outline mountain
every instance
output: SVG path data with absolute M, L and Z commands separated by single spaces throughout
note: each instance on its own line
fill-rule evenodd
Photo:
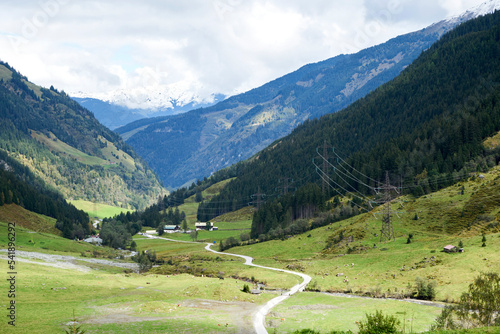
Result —
M 133 122 L 116 130 L 150 165 L 159 176 L 166 186 L 175 188 L 210 175 L 214 172 L 251 156 L 277 139 L 289 134 L 295 127 L 307 120 L 340 110 L 396 76 L 445 33 L 460 23 L 478 15 L 479 9 L 453 19 L 441 21 L 422 30 L 394 38 L 383 44 L 349 55 L 342 55 L 317 63 L 307 65 L 296 71 L 246 93 L 231 97 L 212 107 L 199 109 L 183 114 Z
M 0 62 L 0 150 L 27 167 L 50 188 L 60 193 L 67 199 L 79 199 L 135 208 L 142 208 L 154 201 L 164 191 L 155 175 L 141 158 L 116 134 L 99 123 L 89 110 L 83 108 L 66 94 L 53 88 L 47 89 L 33 84 L 6 63 Z
M 298 187 L 296 198 L 288 198 L 288 203 L 276 203 L 260 214 L 252 231 L 253 238 L 279 225 L 289 223 L 296 211 L 289 212 L 288 207 L 292 203 L 318 200 L 317 190 L 308 191 L 300 197 L 300 188 L 310 182 L 326 185 L 325 190 L 330 189 L 328 198 L 335 195 L 347 196 L 354 210 L 370 211 L 377 194 L 391 188 L 388 184 L 401 185 L 393 188 L 418 197 L 495 166 L 500 162 L 500 147 L 487 138 L 496 136 L 497 144 L 500 128 L 500 10 L 492 14 L 464 23 L 444 36 L 397 77 L 341 111 L 305 122 L 286 137 L 277 141 L 250 159 L 221 172 L 236 178 L 225 187 L 219 195 L 200 205 L 198 219 L 203 220 L 248 205 L 252 195 L 262 203 L 264 198 L 272 200 L 284 186 L 283 178 L 288 178 L 289 189 Z M 459 230 L 467 228 L 467 221 L 460 217 L 471 216 L 469 211 L 456 212 L 456 219 L 449 222 L 451 229 Z M 469 208 L 477 214 L 482 208 Z M 499 206 L 492 199 L 488 205 Z
M 172 115 L 189 111 L 196 108 L 212 106 L 218 102 L 224 100 L 225 96 L 221 94 L 215 94 L 211 100 L 203 101 L 199 101 L 194 99 L 182 100 L 178 100 L 171 98 L 166 101 L 159 101 L 149 108 L 130 108 L 126 106 L 127 102 L 126 96 L 121 100 L 103 100 L 87 97 L 71 97 L 83 107 L 91 111 L 100 123 L 112 130 L 126 125 L 140 119 L 163 116 Z M 144 105 L 144 103 L 136 103 L 137 106 Z M 128 97 L 128 99 L 133 99 L 133 97 Z
M 72 97 L 72 99 L 79 103 L 83 107 L 91 111 L 100 123 L 112 130 L 116 129 L 116 128 L 127 124 L 134 121 L 148 117 L 146 112 L 144 110 L 136 109 L 130 109 L 124 106 L 117 105 L 112 103 L 93 98 L 84 98 Z

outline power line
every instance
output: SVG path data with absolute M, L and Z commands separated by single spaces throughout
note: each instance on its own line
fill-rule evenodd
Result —
M 317 173 L 326 184 L 335 191 L 341 196 L 345 197 L 337 188 L 337 187 L 342 189 L 345 193 L 349 193 L 349 191 L 348 191 L 329 177 L 329 176 L 325 174 L 323 170 L 318 166 L 316 164 L 313 159 L 313 164 L 315 165 Z M 346 197 L 350 203 L 351 202 L 354 205 L 358 207 L 359 209 L 364 210 L 367 212 L 370 212 L 365 208 L 364 208 L 358 204 L 351 200 Z M 366 202 L 366 198 L 359 197 L 355 195 L 353 195 L 353 196 L 358 198 L 363 201 L 364 199 Z M 331 183 L 330 185 L 330 181 L 334 183 L 336 186 L 335 188 Z
M 355 177 L 350 175 L 343 172 L 338 168 L 329 162 L 328 163 L 329 165 L 333 167 L 334 173 L 351 188 L 353 189 L 351 190 L 357 193 L 363 198 L 365 198 L 365 195 L 363 194 L 353 186 L 340 175 L 341 174 L 352 180 L 357 183 L 365 186 L 369 189 L 377 193 L 377 192 L 376 188 L 368 185 L 364 183 L 359 179 Z M 321 158 L 325 159 L 324 157 L 320 155 Z

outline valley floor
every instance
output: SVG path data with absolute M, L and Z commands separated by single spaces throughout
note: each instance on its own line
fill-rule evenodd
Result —
M 74 256 L 22 251 L 17 251 L 18 271 L 22 276 L 17 292 L 16 302 L 19 308 L 16 331 L 38 333 L 58 332 L 70 327 L 74 315 L 77 322 L 89 333 L 160 333 L 169 332 L 192 333 L 254 333 L 253 316 L 270 299 L 283 297 L 281 291 L 268 291 L 258 296 L 241 292 L 244 281 L 229 278 L 223 279 L 186 275 L 142 275 L 129 271 L 125 274 L 122 269 L 136 264 L 100 259 L 90 259 Z M 401 317 L 410 319 L 413 330 L 424 331 L 438 313 L 438 309 L 419 305 L 401 306 L 401 301 L 367 300 L 360 302 L 348 297 L 308 292 L 293 296 L 272 310 L 266 319 L 266 328 L 277 333 L 286 333 L 313 325 L 316 330 L 347 329 L 356 330 L 355 321 L 361 319 L 364 313 L 376 309 L 400 310 Z M 203 245 L 195 243 L 188 246 L 198 248 Z M 353 321 L 346 327 L 346 318 Z M 1 261 L 6 261 L 3 249 Z M 177 242 L 156 240 L 172 244 Z M 243 262 L 237 262 L 238 266 L 242 266 Z

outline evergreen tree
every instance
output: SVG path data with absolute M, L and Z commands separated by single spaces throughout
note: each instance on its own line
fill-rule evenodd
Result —
M 197 191 L 195 197 L 195 201 L 198 203 L 203 201 L 202 191 L 201 193 L 201 191 Z

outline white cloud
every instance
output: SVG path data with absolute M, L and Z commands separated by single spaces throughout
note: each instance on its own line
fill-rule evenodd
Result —
M 0 59 L 8 62 L 35 83 L 45 86 L 53 85 L 68 92 L 83 92 L 92 96 L 105 96 L 114 91 L 140 90 L 144 95 L 150 90 L 188 91 L 202 98 L 214 93 L 232 94 L 248 90 L 296 69 L 307 63 L 322 60 L 344 52 L 351 52 L 380 43 L 394 36 L 422 28 L 434 22 L 478 4 L 481 0 L 356 0 L 347 1 L 333 0 L 253 0 L 191 0 L 147 1 L 119 0 L 107 1 L 32 0 L 28 1 L 5 1 L 0 4 Z

